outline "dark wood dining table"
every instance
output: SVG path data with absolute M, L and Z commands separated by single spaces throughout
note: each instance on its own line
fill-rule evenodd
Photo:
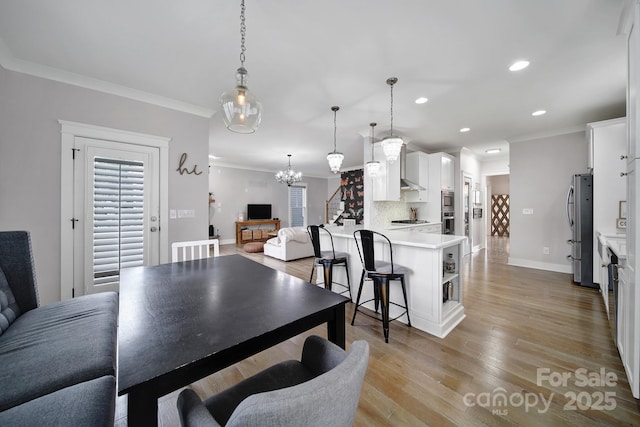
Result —
M 128 394 L 127 425 L 157 425 L 158 398 L 207 376 L 323 323 L 327 323 L 327 338 L 344 349 L 345 345 L 345 305 L 349 299 L 282 272 L 270 268 L 239 255 L 230 255 L 199 260 L 121 270 L 118 342 L 118 395 Z

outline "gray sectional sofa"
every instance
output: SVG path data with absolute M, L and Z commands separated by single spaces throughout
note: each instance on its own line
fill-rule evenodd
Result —
M 29 233 L 24 231 L 0 232 L 0 426 L 110 426 L 114 425 L 117 334 L 118 296 L 113 292 L 80 297 L 39 307 L 37 288 Z

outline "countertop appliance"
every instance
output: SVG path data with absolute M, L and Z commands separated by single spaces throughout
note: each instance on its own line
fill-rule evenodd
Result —
M 394 224 L 426 224 L 430 222 L 426 220 L 412 219 L 408 219 L 406 220 L 392 220 L 391 223 Z
M 443 190 L 441 193 L 441 210 L 442 230 L 442 234 L 448 234 L 453 235 L 455 230 L 455 226 L 454 222 L 455 218 L 454 209 L 454 192 Z
M 572 238 L 567 241 L 571 246 L 571 254 L 566 257 L 572 262 L 573 281 L 582 286 L 593 288 L 598 288 L 598 285 L 593 283 L 593 176 L 590 174 L 576 174 L 572 176 L 572 181 L 567 194 L 566 207 L 567 217 L 572 233 Z

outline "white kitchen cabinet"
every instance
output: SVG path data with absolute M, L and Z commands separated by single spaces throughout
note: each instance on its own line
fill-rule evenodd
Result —
M 429 180 L 431 192 L 436 191 L 439 195 L 441 190 L 454 191 L 454 175 L 455 163 L 454 165 L 455 158 L 447 153 L 434 153 L 429 155 Z
M 443 154 L 441 158 L 441 164 L 442 168 L 441 175 L 442 179 L 441 184 L 441 189 L 446 190 L 453 191 L 455 179 L 454 174 L 454 158 L 447 154 Z
M 617 331 L 617 341 L 619 353 L 629 380 L 631 388 L 635 398 L 637 395 L 638 385 L 637 381 L 638 375 L 638 359 L 640 356 L 636 345 L 637 341 L 638 326 L 635 318 L 637 310 L 635 310 L 633 304 L 636 297 L 633 287 L 630 286 L 628 272 L 627 268 L 620 268 L 618 271 L 618 317 L 619 321 Z
M 590 166 L 593 170 L 593 205 L 597 207 L 593 212 L 593 248 L 597 248 L 597 231 L 604 234 L 615 233 L 616 220 L 619 215 L 619 202 L 626 199 L 626 179 L 620 174 L 626 170 L 626 162 L 620 157 L 626 154 L 626 118 L 614 119 L 587 124 L 587 136 L 589 144 L 589 150 Z M 603 283 L 600 279 L 600 263 L 598 251 L 593 250 L 593 281 L 603 286 Z
M 428 203 L 426 206 L 426 218 L 432 221 L 441 221 L 442 190 L 450 191 L 454 191 L 454 180 L 455 158 L 449 154 L 443 153 L 434 153 L 428 155 L 429 161 L 429 172 Z
M 640 195 L 640 179 L 638 175 L 640 134 L 640 123 L 637 118 L 640 111 L 640 100 L 637 95 L 638 85 L 640 80 L 638 63 L 640 59 L 640 0 L 634 0 L 632 6 L 629 10 L 631 14 L 629 22 L 628 35 L 628 56 L 627 105 L 627 151 L 627 237 L 627 258 L 622 271 L 622 279 L 618 285 L 623 289 L 619 294 L 620 301 L 619 308 L 620 321 L 619 325 L 619 349 L 634 398 L 640 398 L 640 292 L 635 290 L 639 286 L 638 273 L 640 266 L 637 252 L 640 241 L 640 228 L 637 221 L 640 216 L 638 209 L 638 199 Z
M 428 190 L 429 186 L 429 158 L 428 154 L 421 152 L 412 152 L 406 154 L 406 178 L 411 181 L 421 186 L 426 189 L 421 191 L 414 190 L 405 192 L 405 201 L 410 202 L 428 202 L 429 198 Z
M 620 321 L 618 325 L 618 347 L 634 398 L 640 398 L 640 292 L 635 292 L 638 285 L 638 272 L 640 268 L 637 251 L 640 239 L 640 235 L 638 231 L 638 199 L 640 195 L 640 184 L 638 180 L 637 166 L 640 160 L 636 159 L 628 165 L 627 176 L 627 258 L 623 268 L 619 269 L 619 304 L 618 313 Z
M 380 162 L 381 166 L 378 175 L 372 179 L 373 185 L 373 192 L 372 197 L 373 201 L 400 201 L 401 196 L 400 189 L 400 159 L 393 162 L 387 161 L 381 146 L 381 144 L 374 144 L 374 158 Z

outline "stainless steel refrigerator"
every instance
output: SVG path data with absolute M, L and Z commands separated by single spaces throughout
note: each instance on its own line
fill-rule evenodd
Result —
M 569 225 L 572 231 L 572 237 L 568 242 L 571 246 L 571 254 L 567 257 L 572 263 L 573 277 L 573 281 L 582 286 L 593 288 L 598 288 L 598 284 L 594 284 L 593 279 L 593 176 L 590 174 L 574 174 L 567 195 L 567 204 L 566 208 Z

